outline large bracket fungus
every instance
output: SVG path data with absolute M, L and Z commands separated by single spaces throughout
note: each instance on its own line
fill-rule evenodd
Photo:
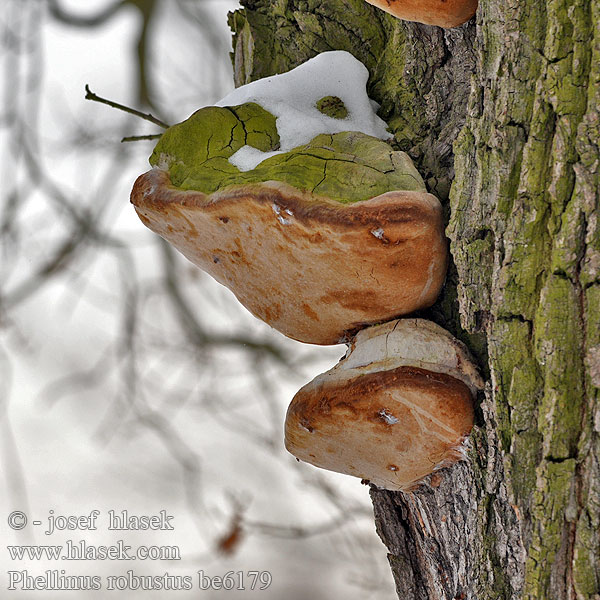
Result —
M 365 92 L 368 70 L 347 52 L 329 52 L 318 56 L 290 72 L 240 87 L 216 106 L 198 110 L 188 120 L 165 131 L 151 158 L 152 170 L 137 178 L 131 199 L 143 223 L 169 241 L 189 259 L 233 291 L 244 307 L 289 337 L 316 344 L 333 344 L 343 341 L 360 328 L 428 307 L 436 300 L 446 275 L 447 249 L 439 200 L 427 193 L 423 182 L 406 153 L 393 151 L 384 140 L 390 137 Z
M 403 20 L 412 21 L 448 28 L 456 27 L 466 22 L 474 16 L 478 5 L 478 0 L 366 0 L 371 4 Z
M 323 468 L 359 477 L 385 489 L 407 491 L 413 489 L 425 476 L 463 457 L 463 442 L 473 426 L 473 397 L 483 383 L 465 347 L 442 328 L 427 320 L 407 318 L 364 329 L 357 334 L 346 356 L 335 367 L 311 381 L 298 392 L 289 406 L 285 426 L 285 441 L 287 449 L 297 458 Z

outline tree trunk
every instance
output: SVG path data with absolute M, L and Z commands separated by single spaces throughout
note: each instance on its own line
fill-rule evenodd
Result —
M 229 21 L 234 31 L 234 66 L 237 85 L 292 68 L 319 52 L 335 49 L 349 50 L 370 69 L 369 91 L 395 135 L 394 145 L 410 154 L 430 189 L 445 204 L 453 262 L 444 292 L 435 306 L 422 315 L 439 323 L 468 343 L 489 382 L 479 404 L 477 425 L 470 439 L 469 460 L 433 475 L 426 485 L 408 494 L 371 489 L 377 529 L 387 547 L 399 597 L 406 600 L 495 599 L 600 600 L 600 266 L 599 195 L 600 151 L 600 0 L 483 0 L 474 21 L 452 30 L 402 22 L 358 0 L 245 0 Z

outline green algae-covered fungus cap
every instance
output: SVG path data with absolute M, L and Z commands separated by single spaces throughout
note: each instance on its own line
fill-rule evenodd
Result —
M 142 221 L 223 285 L 227 286 L 252 313 L 291 338 L 310 343 L 331 344 L 342 342 L 363 326 L 396 317 L 431 305 L 439 293 L 445 277 L 447 254 L 440 202 L 426 191 L 422 180 L 406 153 L 394 151 L 385 141 L 360 132 L 346 131 L 317 135 L 310 142 L 280 153 L 276 118 L 255 102 L 237 106 L 204 108 L 163 134 L 150 159 L 153 169 L 138 178 L 132 192 L 132 201 Z M 236 167 L 236 155 L 249 149 L 266 158 L 245 172 Z M 342 121 L 344 112 L 334 96 L 315 109 L 328 111 Z
M 279 141 L 275 117 L 255 102 L 232 107 L 209 107 L 198 110 L 187 120 L 168 129 L 160 139 L 150 159 L 151 164 L 167 170 L 174 185 L 182 189 L 199 191 L 208 194 L 236 185 L 269 181 L 280 181 L 293 186 L 299 190 L 345 203 L 364 200 L 391 190 L 406 190 L 425 191 L 424 183 L 409 157 L 403 152 L 394 152 L 386 142 L 372 136 L 357 132 L 346 132 L 318 135 L 308 143 L 297 147 L 287 152 L 274 154 L 249 171 L 241 171 L 230 161 L 231 157 L 243 148 L 249 146 L 266 153 L 279 151 Z M 331 103 L 324 108 L 332 111 L 336 106 Z

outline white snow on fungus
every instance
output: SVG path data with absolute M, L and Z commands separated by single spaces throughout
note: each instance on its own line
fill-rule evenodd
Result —
M 249 102 L 256 102 L 276 117 L 276 124 L 280 140 L 279 151 L 263 152 L 250 146 L 244 146 L 229 158 L 229 162 L 243 171 L 251 170 L 268 157 L 285 152 L 309 142 L 316 136 L 323 133 L 336 133 L 346 131 L 357 131 L 382 139 L 391 138 L 386 129 L 386 123 L 376 115 L 377 104 L 368 98 L 366 91 L 368 71 L 364 65 L 346 51 L 332 51 L 320 54 L 287 73 L 265 78 L 239 87 L 217 103 L 217 106 L 233 106 Z M 343 119 L 332 118 L 321 113 L 316 106 L 317 100 L 327 96 L 336 96 L 342 100 L 348 111 L 348 116 Z
M 399 419 L 393 415 L 388 411 L 385 409 L 381 409 L 378 414 L 387 424 L 392 425 L 393 425 L 399 422 Z

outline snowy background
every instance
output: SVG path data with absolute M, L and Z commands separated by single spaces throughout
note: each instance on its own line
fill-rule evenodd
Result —
M 228 292 L 163 244 L 140 224 L 127 198 L 135 177 L 146 169 L 153 142 L 119 143 L 123 136 L 158 133 L 150 123 L 83 98 L 86 83 L 97 94 L 153 114 L 170 123 L 181 121 L 197 108 L 217 101 L 231 91 L 230 38 L 225 15 L 237 5 L 229 0 L 85 0 L 0 0 L 1 49 L 0 178 L 2 182 L 0 292 L 0 562 L 2 598 L 209 598 L 250 596 L 279 599 L 393 598 L 394 592 L 383 546 L 375 535 L 368 489 L 358 481 L 297 463 L 282 447 L 285 408 L 298 388 L 341 358 L 345 348 L 317 348 L 287 340 L 247 313 Z M 273 583 L 265 591 L 115 591 L 77 592 L 7 591 L 8 571 L 26 571 L 35 577 L 62 568 L 67 575 L 165 574 L 222 576 L 229 571 L 270 571 Z M 10 560 L 7 544 L 63 544 L 68 539 L 96 544 L 179 546 L 180 561 L 80 561 Z M 106 531 L 107 510 L 149 515 L 165 510 L 173 519 L 174 531 L 118 532 Z M 97 531 L 68 531 L 44 535 L 50 510 L 56 515 L 87 515 L 94 509 L 101 511 Z M 7 516 L 16 509 L 25 512 L 30 523 L 18 532 L 8 528 Z

